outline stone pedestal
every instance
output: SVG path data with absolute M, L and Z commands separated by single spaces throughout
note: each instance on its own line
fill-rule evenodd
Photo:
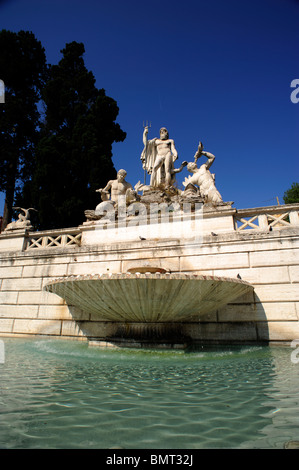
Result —
M 18 251 L 23 250 L 25 243 L 26 238 L 28 234 L 28 229 L 17 229 L 9 231 L 5 231 L 0 234 L 0 240 L 1 252 L 4 251 Z
M 201 241 L 203 236 L 209 235 L 213 233 L 217 234 L 230 232 L 234 231 L 234 215 L 237 211 L 229 205 L 224 205 L 213 207 L 205 206 L 200 203 L 195 211 L 191 211 L 188 205 L 178 211 L 168 212 L 161 214 L 149 213 L 145 212 L 136 216 L 113 220 L 103 219 L 86 223 L 80 226 L 82 233 L 81 245 L 98 245 L 106 244 L 108 239 L 111 243 L 128 242 L 133 242 L 137 240 L 169 240 L 177 239 L 181 242 Z

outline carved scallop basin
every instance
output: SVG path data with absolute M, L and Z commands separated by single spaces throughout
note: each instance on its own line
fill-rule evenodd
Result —
M 245 293 L 253 291 L 253 287 L 248 283 L 238 279 L 177 273 L 167 273 L 161 268 L 135 268 L 131 272 L 120 274 L 84 275 L 74 276 L 58 279 L 46 285 L 45 290 L 56 294 L 64 299 L 68 305 L 76 306 L 86 312 L 97 316 L 99 320 L 119 322 L 179 322 L 191 319 L 198 319 L 204 315 L 217 309 L 234 300 Z

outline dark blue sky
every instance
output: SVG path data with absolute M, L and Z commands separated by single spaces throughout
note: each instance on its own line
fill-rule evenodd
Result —
M 276 196 L 283 204 L 283 193 L 298 179 L 299 103 L 291 103 L 291 81 L 299 78 L 299 0 L 187 0 L 183 1 L 99 0 L 13 0 L 0 3 L 0 27 L 14 31 L 31 30 L 45 47 L 48 63 L 56 64 L 61 58 L 60 50 L 70 41 L 84 42 L 85 48 L 85 64 L 95 75 L 98 88 L 104 88 L 107 94 L 116 100 L 120 109 L 118 122 L 127 134 L 126 140 L 113 146 L 113 159 L 116 169 L 124 168 L 128 171 L 127 179 L 133 186 L 145 176 L 139 159 L 142 149 L 143 121 L 148 120 L 152 123 L 148 138 L 157 137 L 160 127 L 166 126 L 175 142 L 179 156 L 178 164 L 184 160 L 191 161 L 201 140 L 206 150 L 216 155 L 216 161 L 211 169 L 216 175 L 216 184 L 225 201 L 234 201 L 237 209 L 276 204 Z M 181 182 L 188 173 L 185 168 L 177 180 Z M 0 214 L 3 209 L 3 196 L 0 200 Z

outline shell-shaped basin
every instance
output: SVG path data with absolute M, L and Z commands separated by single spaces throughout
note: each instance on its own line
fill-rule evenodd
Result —
M 243 280 L 220 277 L 185 274 L 153 273 L 134 273 L 72 276 L 58 279 L 46 285 L 44 289 L 63 298 L 69 306 L 75 306 L 103 321 L 124 322 L 179 322 L 192 319 L 196 320 L 236 299 L 245 293 L 253 291 L 253 287 Z

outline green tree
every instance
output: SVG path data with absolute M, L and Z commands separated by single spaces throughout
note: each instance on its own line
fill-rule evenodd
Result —
M 283 197 L 285 205 L 286 204 L 299 203 L 299 183 L 293 183 L 291 187 L 286 191 L 285 192 Z
M 86 69 L 83 57 L 85 51 L 83 43 L 71 42 L 62 51 L 63 56 L 58 65 L 51 66 L 49 80 L 45 86 L 42 94 L 46 110 L 44 123 L 41 130 L 41 137 L 36 149 L 36 155 L 35 166 L 32 180 L 25 184 L 22 193 L 22 200 L 38 210 L 39 228 L 45 229 L 76 226 L 84 221 L 84 210 L 93 208 L 100 202 L 98 194 L 95 190 L 106 185 L 107 181 L 117 175 L 112 160 L 112 143 L 125 140 L 126 134 L 115 121 L 119 111 L 116 101 L 106 95 L 105 90 L 96 88 L 94 74 Z
M 4 228 L 11 219 L 13 212 L 12 208 L 17 187 L 29 178 L 31 172 L 32 158 L 38 135 L 38 126 L 40 115 L 38 109 L 38 103 L 40 99 L 40 93 L 45 81 L 47 70 L 45 51 L 41 44 L 35 37 L 33 33 L 26 31 L 14 32 L 4 30 L 0 32 L 0 77 L 5 85 L 5 103 L 0 105 L 0 191 L 5 193 L 5 203 L 2 228 Z

